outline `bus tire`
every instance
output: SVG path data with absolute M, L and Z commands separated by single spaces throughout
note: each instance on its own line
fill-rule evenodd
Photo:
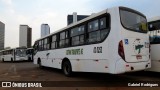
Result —
M 11 58 L 11 62 L 13 62 L 13 58 Z
M 31 61 L 32 60 L 30 56 L 28 59 L 28 61 Z
M 71 63 L 67 60 L 68 61 L 64 61 L 62 64 L 62 68 L 63 72 L 65 75 L 65 76 L 69 77 L 72 76 L 72 70 Z
M 4 58 L 3 57 L 2 62 L 4 62 Z
M 42 68 L 42 64 L 40 59 L 38 59 L 38 63 L 37 61 L 39 68 Z

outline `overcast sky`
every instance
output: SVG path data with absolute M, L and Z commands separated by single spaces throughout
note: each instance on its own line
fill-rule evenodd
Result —
M 141 12 L 147 16 L 147 18 L 150 18 L 156 16 L 160 16 L 160 0 L 0 0 L 0 21 L 1 21 L 6 24 L 5 25 L 5 47 L 18 47 L 19 45 L 19 26 L 20 24 L 24 24 L 29 25 L 32 29 L 32 45 L 36 39 L 40 38 L 40 27 L 42 23 L 48 23 L 51 29 L 51 33 L 66 26 L 67 24 L 67 15 L 76 12 L 81 15 L 89 15 L 92 13 L 96 13 L 105 9 L 108 8 L 116 6 L 123 6 L 127 7 L 132 8 Z

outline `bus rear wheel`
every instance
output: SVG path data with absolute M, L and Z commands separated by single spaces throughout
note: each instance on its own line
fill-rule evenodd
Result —
M 72 69 L 71 65 L 69 61 L 65 61 L 62 65 L 63 65 L 62 67 L 63 73 L 66 75 L 64 76 L 70 77 L 68 76 L 72 76 Z
M 11 62 L 13 62 L 13 58 L 11 58 Z
M 39 68 L 42 68 L 42 65 L 41 60 L 38 60 L 38 64 Z
M 2 62 L 4 62 L 4 58 L 3 57 Z
M 29 56 L 28 61 L 32 61 L 31 56 L 30 58 Z

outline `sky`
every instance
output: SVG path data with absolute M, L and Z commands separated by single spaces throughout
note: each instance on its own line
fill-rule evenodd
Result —
M 35 40 L 40 38 L 40 26 L 45 23 L 49 24 L 51 30 L 50 31 L 51 33 L 62 28 L 67 26 L 67 16 L 68 14 L 72 14 L 73 12 L 77 12 L 78 15 L 90 15 L 90 14 L 99 12 L 105 9 L 110 8 L 116 6 L 123 6 L 131 8 L 141 12 L 149 18 L 157 16 L 160 16 L 160 9 L 159 3 L 160 5 L 160 0 L 0 0 L 0 21 L 4 23 L 5 25 L 5 47 L 9 47 L 13 48 L 19 46 L 19 25 L 29 25 L 32 29 L 32 45 L 34 44 Z

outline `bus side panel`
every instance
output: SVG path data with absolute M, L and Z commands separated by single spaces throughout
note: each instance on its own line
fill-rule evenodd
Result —
M 154 60 L 159 61 L 160 59 L 160 44 L 151 44 L 151 59 Z
M 121 25 L 119 15 L 119 10 L 117 9 L 113 9 L 115 10 L 110 11 L 111 15 L 111 28 L 110 33 L 108 37 L 109 39 L 108 44 L 109 42 L 109 73 L 115 74 L 120 73 L 124 73 L 125 71 L 124 64 L 124 60 L 122 60 L 118 53 L 118 49 L 119 43 L 121 40 L 122 36 L 121 31 L 122 33 L 120 26 Z
M 71 62 L 72 67 L 73 71 L 91 72 L 99 72 L 108 73 L 108 67 L 109 69 L 108 60 L 108 52 L 109 54 L 108 49 L 108 39 L 106 39 L 103 43 L 95 44 L 88 45 L 80 47 L 78 47 L 70 49 L 70 50 L 75 49 L 79 49 L 84 51 L 80 53 L 83 53 L 80 55 L 66 55 L 66 56 Z M 97 48 L 101 48 L 102 52 L 96 51 Z
M 153 66 L 149 69 L 146 70 L 149 71 L 160 72 L 160 61 L 156 60 L 152 60 L 151 62 L 151 66 Z
M 8 54 L 10 55 L 5 55 L 4 60 L 7 61 L 11 61 L 12 55 Z
M 150 71 L 160 72 L 160 54 L 159 56 L 160 52 L 160 44 L 151 44 L 151 68 L 147 70 Z
M 95 72 L 104 73 L 108 73 L 108 68 L 109 68 L 107 64 L 108 62 L 108 60 L 98 60 L 100 61 L 94 60 L 71 60 L 72 68 L 73 71 L 77 72 L 81 71 L 79 72 Z
M 42 66 L 48 66 L 49 65 L 47 61 L 47 55 L 46 57 L 47 51 L 39 51 L 39 53 L 38 51 L 34 57 L 34 64 L 38 64 L 37 61 L 38 63 L 38 58 L 40 58 Z

